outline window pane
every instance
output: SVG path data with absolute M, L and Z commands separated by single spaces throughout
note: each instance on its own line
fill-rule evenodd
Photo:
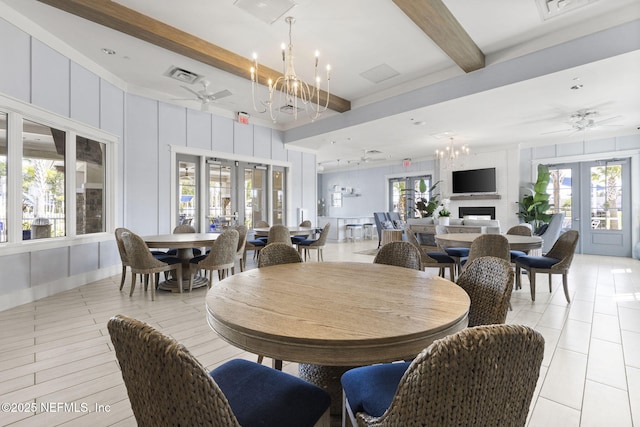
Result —
M 23 120 L 23 155 L 22 159 L 23 191 L 23 239 L 57 237 L 66 235 L 65 224 L 65 132 L 27 120 Z
M 591 228 L 601 230 L 622 230 L 622 165 L 617 165 L 611 165 L 592 167 L 591 172 Z
M 104 202 L 105 178 L 105 144 L 82 137 L 77 135 L 76 140 L 76 231 L 77 235 L 105 232 L 105 206 Z
M 272 214 L 273 220 L 273 224 L 284 224 L 284 196 L 285 192 L 284 183 L 284 172 L 281 168 L 277 170 L 273 170 L 273 174 L 272 178 L 273 183 L 272 196 L 273 210 Z
M 0 114 L 0 243 L 7 241 L 7 161 L 7 114 Z
M 196 175 L 197 171 L 195 162 L 179 161 L 179 195 L 180 199 L 179 206 L 179 224 L 192 224 L 197 230 L 198 227 L 194 218 L 197 212 L 197 200 Z
M 231 167 L 219 164 L 210 164 L 209 169 L 209 210 L 208 215 L 210 222 L 210 230 L 214 230 L 216 227 L 227 224 L 231 221 L 232 213 L 232 206 L 231 193 L 232 189 L 231 174 Z

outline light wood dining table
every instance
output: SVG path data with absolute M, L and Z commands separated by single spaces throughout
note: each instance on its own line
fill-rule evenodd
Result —
M 316 233 L 316 227 L 287 226 L 287 227 L 289 230 L 290 235 L 308 235 Z M 269 233 L 270 227 L 259 227 L 252 229 L 256 237 L 267 237 Z
M 176 233 L 174 234 L 165 234 L 145 236 L 142 237 L 149 248 L 173 248 L 177 249 L 177 258 L 181 259 L 182 263 L 182 276 L 183 290 L 188 290 L 189 284 L 190 265 L 189 262 L 194 256 L 193 251 L 193 247 L 210 247 L 221 233 Z M 175 292 L 180 292 L 177 280 L 172 275 L 167 279 L 159 284 L 159 289 Z M 209 280 L 196 274 L 193 283 L 193 289 L 207 285 Z
M 413 358 L 436 339 L 452 334 L 466 327 L 470 301 L 467 293 L 454 283 L 421 271 L 387 265 L 364 263 L 323 262 L 285 264 L 250 270 L 224 279 L 209 290 L 206 297 L 206 314 L 209 325 L 226 341 L 241 349 L 278 360 L 298 362 L 300 376 L 327 388 L 332 396 L 332 413 L 341 411 L 339 375 L 351 367 Z

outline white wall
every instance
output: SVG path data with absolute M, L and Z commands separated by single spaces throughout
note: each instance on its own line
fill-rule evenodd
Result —
M 92 70 L 99 67 L 82 65 L 53 49 L 51 45 L 59 46 L 59 40 L 39 40 L 29 34 L 30 29 L 20 28 L 8 18 L 0 20 L 0 58 L 4 58 L 0 71 L 0 95 L 14 99 L 29 109 L 72 120 L 80 125 L 87 125 L 113 134 L 118 139 L 117 182 L 111 183 L 116 189 L 116 226 L 124 226 L 142 234 L 169 233 L 173 227 L 170 220 L 171 157 L 169 146 L 198 149 L 205 153 L 209 150 L 234 156 L 248 156 L 291 163 L 289 221 L 294 224 L 296 208 L 304 208 L 315 214 L 316 186 L 315 155 L 285 149 L 282 132 L 253 125 L 241 125 L 233 120 L 127 93 Z M 92 236 L 90 242 L 72 241 L 64 238 L 35 242 L 0 245 L 0 270 L 4 274 L 0 286 L 0 310 L 34 300 L 120 272 L 120 261 L 111 229 L 108 233 Z

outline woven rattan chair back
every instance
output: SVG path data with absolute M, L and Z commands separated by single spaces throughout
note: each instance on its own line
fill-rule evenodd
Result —
M 470 262 L 457 280 L 457 284 L 465 290 L 469 296 L 471 301 L 469 312 L 469 327 L 483 325 L 505 323 L 514 281 L 514 273 L 510 262 L 494 257 L 480 257 Z
M 270 227 L 268 237 L 267 244 L 274 243 L 283 243 L 287 244 L 292 245 L 291 240 L 291 236 L 288 227 L 284 225 L 278 224 Z
M 267 222 L 262 220 L 260 220 L 255 223 L 254 228 L 269 228 L 270 226 L 271 225 Z
M 281 264 L 295 263 L 302 262 L 302 258 L 296 249 L 289 244 L 277 242 L 278 243 L 271 243 L 261 249 L 258 258 L 258 268 Z
M 238 248 L 236 254 L 236 260 L 238 260 L 240 267 L 240 272 L 244 271 L 245 267 L 245 251 L 247 243 L 248 228 L 244 225 L 239 225 L 234 228 L 238 233 Z M 235 264 L 232 268 L 232 274 L 235 274 Z
M 510 261 L 510 250 L 509 243 L 506 237 L 500 234 L 483 234 L 472 241 L 468 258 L 465 266 L 476 258 L 487 256 L 491 256 Z
M 226 275 L 226 271 L 234 266 L 237 253 L 239 234 L 235 229 L 227 229 L 222 232 L 213 243 L 210 251 L 206 256 L 198 262 L 194 262 L 190 263 L 190 289 L 192 289 L 193 277 L 197 270 L 204 270 L 209 271 L 209 276 L 208 287 L 210 288 L 212 284 L 212 272 L 217 270 L 219 273 L 219 279 L 223 279 Z
M 205 369 L 190 353 L 184 346 L 141 321 L 118 315 L 108 321 L 108 329 L 123 376 L 132 409 L 138 425 L 143 426 L 240 426 L 226 398 L 220 389 Z
M 425 250 L 421 247 L 414 232 L 407 226 L 405 229 L 405 234 L 408 242 L 418 249 L 421 257 L 421 269 L 430 268 L 439 268 L 442 276 L 443 276 L 444 268 L 449 268 L 451 272 L 450 277 L 453 281 L 453 270 L 455 263 L 452 259 L 451 263 L 440 263 L 435 259 L 429 256 Z
M 130 231 L 124 231 L 121 235 L 129 265 L 132 273 L 132 278 L 130 296 L 133 295 L 135 288 L 135 280 L 136 274 L 148 275 L 155 279 L 156 285 L 158 280 L 158 273 L 167 271 L 176 270 L 180 292 L 182 292 L 182 266 L 180 263 L 170 264 L 160 261 L 153 256 L 143 239 L 136 234 Z M 155 286 L 152 279 L 151 288 L 152 301 L 155 297 Z
M 509 228 L 509 229 L 506 234 L 511 235 L 532 236 L 532 230 L 529 226 L 523 225 L 519 225 Z
M 544 351 L 544 339 L 541 334 L 526 326 L 514 325 L 489 325 L 470 328 L 436 341 L 415 358 L 403 376 L 390 406 L 381 417 L 372 417 L 360 412 L 356 415 L 359 426 L 406 426 L 410 425 L 453 426 L 469 425 L 472 420 L 475 425 L 514 426 L 525 426 L 530 404 L 538 378 Z
M 121 261 L 122 266 L 121 281 L 119 290 L 122 290 L 126 279 L 126 271 L 129 264 L 125 248 L 124 243 L 121 236 L 123 232 L 130 232 L 130 230 L 123 228 L 116 228 L 114 232 L 115 237 Z
M 318 250 L 317 257 L 318 261 L 323 261 L 323 250 L 326 244 L 326 242 L 331 226 L 330 222 L 326 223 L 321 232 L 319 238 L 307 245 L 303 246 L 299 246 L 298 250 L 299 254 L 304 249 L 304 259 L 306 260 L 310 250 Z
M 305 220 L 301 222 L 299 226 L 302 227 L 312 227 L 312 222 L 309 220 Z
M 579 238 L 579 232 L 575 230 L 569 230 L 560 235 L 560 236 L 550 250 L 545 256 L 549 258 L 553 258 L 561 260 L 550 269 L 552 273 L 560 273 L 569 269 L 573 259 Z
M 188 224 L 183 224 L 176 226 L 173 231 L 173 234 L 179 234 L 196 233 L 196 230 L 192 225 Z
M 384 264 L 420 270 L 422 269 L 422 262 L 420 252 L 414 245 L 406 241 L 393 241 L 382 246 L 376 255 L 373 262 L 379 264 Z

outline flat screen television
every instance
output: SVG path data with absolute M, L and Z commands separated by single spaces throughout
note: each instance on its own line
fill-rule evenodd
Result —
M 452 171 L 452 189 L 453 193 L 492 193 L 496 192 L 496 172 L 495 168 L 486 168 L 482 169 Z

